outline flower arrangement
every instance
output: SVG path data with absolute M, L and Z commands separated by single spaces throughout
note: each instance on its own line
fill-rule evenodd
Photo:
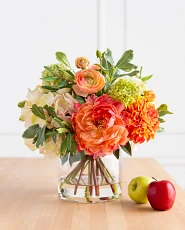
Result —
M 94 186 L 96 195 L 99 196 L 99 184 L 95 177 L 101 175 L 101 177 L 111 188 L 115 195 L 117 189 L 114 185 L 114 178 L 107 169 L 102 160 L 104 156 L 113 155 L 119 159 L 119 150 L 122 149 L 131 156 L 132 152 L 132 144 L 140 144 L 154 138 L 157 132 L 163 131 L 161 125 L 164 121 L 162 117 L 167 114 L 172 114 L 168 110 L 167 104 L 163 104 L 156 108 L 155 95 L 153 91 L 148 88 L 146 83 L 153 75 L 142 77 L 142 69 L 131 63 L 133 56 L 133 50 L 128 50 L 123 54 L 116 64 L 114 63 L 111 50 L 108 49 L 102 53 L 97 50 L 96 55 L 100 63 L 91 65 L 88 59 L 84 57 L 79 57 L 75 60 L 75 64 L 79 71 L 73 70 L 65 54 L 61 52 L 56 52 L 56 57 L 59 63 L 45 66 L 41 76 L 42 83 L 33 90 L 28 89 L 27 100 L 21 102 L 17 105 L 21 108 L 21 115 L 20 120 L 25 122 L 25 130 L 22 136 L 25 140 L 25 144 L 32 150 L 39 149 L 40 153 L 47 155 L 55 155 L 60 157 L 63 165 L 69 160 L 70 166 L 75 162 L 80 161 L 72 172 L 65 177 L 65 182 L 71 183 L 72 179 L 76 179 L 74 194 L 76 194 L 81 178 L 86 167 L 89 167 L 89 182 L 85 192 L 91 195 Z

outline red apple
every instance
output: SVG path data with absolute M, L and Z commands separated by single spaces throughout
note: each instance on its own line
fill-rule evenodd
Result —
M 150 183 L 148 187 L 147 194 L 147 195 L 149 202 L 153 209 L 158 210 L 164 211 L 169 210 L 173 206 L 176 194 L 176 191 L 174 186 L 170 181 L 166 180 L 158 181 L 157 180 L 155 181 Z

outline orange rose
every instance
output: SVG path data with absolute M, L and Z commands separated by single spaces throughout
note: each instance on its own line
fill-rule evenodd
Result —
M 77 68 L 85 69 L 89 64 L 89 60 L 85 57 L 78 57 L 77 59 L 76 57 L 75 64 Z
M 75 75 L 75 78 L 77 83 L 78 84 L 73 86 L 73 89 L 77 95 L 84 96 L 90 94 L 95 93 L 102 89 L 104 87 L 105 81 L 104 76 L 98 71 L 99 69 L 99 67 L 95 65 L 94 65 L 92 66 L 91 66 L 87 69 L 82 70 L 77 72 Z
M 128 141 L 128 137 L 127 139 L 128 132 L 126 128 L 125 129 L 126 124 L 123 120 L 120 114 L 124 106 L 120 102 L 116 102 L 106 95 L 104 95 L 98 98 L 92 98 L 92 100 L 88 99 L 86 103 L 82 104 L 78 109 L 77 112 L 72 115 L 72 121 L 73 127 L 75 131 L 75 136 L 80 149 L 85 151 L 85 154 L 92 155 L 95 159 L 99 155 L 103 156 L 108 155 L 113 153 L 113 151 L 119 148 L 119 144 L 124 146 Z

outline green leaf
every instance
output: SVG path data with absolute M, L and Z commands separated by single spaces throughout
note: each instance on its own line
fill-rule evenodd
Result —
M 32 143 L 35 144 L 37 141 L 39 135 L 37 133 L 34 138 Z
M 61 157 L 61 160 L 63 166 L 68 160 L 68 157 L 69 153 L 66 153 L 65 155 Z
M 157 133 L 159 133 L 164 132 L 164 128 L 162 127 L 160 127 L 158 131 L 157 129 Z
M 158 112 L 163 111 L 167 111 L 168 110 L 168 106 L 166 104 L 162 104 L 157 108 Z
M 67 61 L 67 57 L 65 53 L 61 52 L 56 52 L 56 58 L 58 61 L 71 68 L 68 59 Z
M 52 70 L 52 69 L 46 66 L 43 67 L 50 72 L 54 77 L 58 77 L 56 75 Z
M 54 117 L 54 119 L 61 127 L 66 126 L 69 128 L 72 128 L 71 124 L 69 122 L 65 121 L 64 121 L 59 117 Z
M 120 156 L 119 152 L 119 149 L 118 149 L 113 152 L 113 153 L 116 158 L 119 159 L 119 154 Z
M 64 138 L 64 139 L 61 144 L 60 151 L 62 154 L 63 155 L 65 155 L 67 150 L 67 138 Z
M 80 152 L 81 156 L 81 160 L 82 159 L 86 156 L 84 150 Z
M 128 141 L 125 146 L 121 145 L 120 145 L 123 150 L 129 155 L 132 156 L 132 152 L 130 143 Z
M 69 130 L 65 128 L 59 128 L 57 129 L 58 133 L 62 134 L 63 133 L 69 132 Z
M 125 51 L 121 58 L 119 60 L 116 65 L 116 67 L 120 67 L 121 66 L 126 64 L 124 63 L 129 63 L 133 58 L 133 50 L 128 50 L 126 51 Z
M 125 72 L 129 72 L 133 69 L 137 69 L 137 66 L 133 64 L 130 63 L 131 59 L 132 61 L 133 55 L 133 50 L 129 50 L 125 52 L 117 63 L 116 66 L 117 67 L 122 70 L 127 71 Z
M 137 70 L 135 70 L 129 73 L 117 75 L 120 77 L 123 76 L 128 76 L 133 77 L 131 76 L 135 76 L 140 72 Z
M 74 98 L 81 104 L 85 103 L 85 99 L 83 97 L 79 96 L 76 94 L 74 94 Z
M 166 116 L 164 115 L 170 114 L 174 114 L 172 112 L 168 111 L 159 111 L 161 112 L 157 112 L 159 113 L 159 117 Z
M 168 111 L 168 106 L 165 104 L 160 105 L 157 109 L 159 114 L 159 117 L 161 117 L 167 114 L 174 114 L 172 112 Z
M 64 81 L 62 80 L 58 85 L 54 86 L 40 86 L 44 89 L 46 89 L 50 91 L 54 92 L 60 89 L 65 87 L 66 88 L 72 88 L 73 84 L 69 83 L 70 82 Z
M 52 92 L 55 92 L 59 89 L 57 87 L 47 86 L 41 86 L 41 88 L 48 90 Z
M 22 136 L 22 137 L 27 139 L 34 138 L 36 134 L 38 134 L 39 133 L 41 128 L 40 127 L 38 124 L 36 124 L 29 127 L 29 128 L 25 130 Z
M 147 76 L 140 79 L 145 82 L 146 81 L 147 81 L 152 78 L 153 75 L 148 75 L 150 76 Z
M 102 72 L 106 74 L 109 74 L 109 70 L 104 68 L 104 67 L 98 64 L 95 64 L 100 67 Z
M 38 106 L 35 104 L 33 105 L 32 106 L 31 110 L 34 115 L 44 120 L 46 120 L 46 119 L 43 108 Z
M 104 54 L 103 52 L 102 61 L 102 68 L 108 71 L 105 72 L 109 73 L 110 68 L 112 67 L 111 63 L 110 63 L 105 59 Z
M 68 133 L 67 136 L 66 140 L 67 138 L 67 146 L 68 150 L 70 150 L 72 145 L 72 141 L 73 135 L 70 133 Z
M 105 94 L 109 89 L 111 86 L 112 85 L 108 82 L 105 82 L 105 83 L 103 90 Z
M 69 159 L 69 163 L 71 167 L 73 163 L 81 160 L 82 158 L 82 157 L 81 153 L 77 153 L 75 154 L 70 154 Z
M 116 66 L 116 69 L 115 67 L 112 75 L 112 78 L 115 78 L 119 76 L 120 74 L 120 68 L 119 70 Z
M 56 143 L 57 137 L 57 135 L 55 133 L 53 136 L 52 134 L 52 139 L 54 143 Z
M 40 78 L 40 79 L 44 81 L 51 82 L 49 81 L 54 81 L 60 79 L 58 77 L 50 76 L 46 76 L 48 77 Z
M 71 129 L 72 127 L 72 125 L 68 122 L 63 120 L 61 123 L 63 125 Z
M 69 70 L 63 70 L 66 72 L 74 79 L 74 73 L 73 73 Z
M 44 109 L 48 112 L 49 116 L 56 117 L 55 109 L 53 107 L 46 105 L 45 104 Z
M 74 84 L 69 83 L 63 86 L 58 85 L 60 86 L 56 86 L 60 88 L 58 89 L 65 88 L 70 88 L 71 89 L 73 85 Z
M 63 124 L 62 122 L 64 121 L 59 117 L 54 117 L 54 119 L 62 128 Z
M 73 154 L 77 152 L 76 146 L 77 148 L 77 143 L 75 139 L 73 137 L 72 142 L 70 152 Z
M 114 61 L 112 55 L 112 51 L 109 49 L 107 49 L 103 54 L 104 57 L 106 61 L 110 63 L 112 66 L 114 63 Z
M 127 72 L 129 72 L 133 69 L 137 69 L 137 66 L 133 64 L 129 63 L 122 63 L 122 65 L 117 66 L 118 68 Z
M 96 57 L 100 59 L 102 57 L 102 53 L 98 50 L 96 52 Z
M 48 132 L 47 131 L 46 136 L 50 136 L 58 134 L 58 132 L 56 131 L 50 131 L 52 132 Z
M 56 139 L 58 134 L 57 130 L 56 132 L 54 128 L 52 130 L 54 131 L 49 131 L 47 130 L 46 134 L 45 132 L 45 139 L 46 139 L 51 136 L 54 143 L 56 143 Z
M 65 86 L 70 83 L 67 82 L 62 80 L 59 84 L 54 87 L 60 88 L 65 87 L 67 87 Z
M 19 108 L 24 108 L 26 101 L 26 100 L 19 102 L 18 105 Z
M 76 79 L 74 77 L 74 73 L 69 70 L 60 69 L 58 65 L 55 66 L 57 67 L 59 74 L 60 72 L 61 77 L 66 73 L 70 75 L 73 80 Z
M 142 72 L 143 67 L 141 65 L 139 73 L 139 77 L 141 80 Z
M 97 92 L 96 95 L 97 96 L 99 97 L 103 95 L 103 90 L 101 90 Z
M 38 132 L 38 137 L 36 143 L 36 147 L 39 148 L 39 146 L 42 146 L 45 140 L 45 135 L 46 127 L 45 125 L 42 129 L 41 127 L 39 134 Z
M 158 119 L 160 123 L 164 123 L 166 121 L 164 119 L 160 118 L 158 118 Z

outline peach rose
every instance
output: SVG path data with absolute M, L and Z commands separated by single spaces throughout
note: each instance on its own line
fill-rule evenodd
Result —
M 103 156 L 112 154 L 114 150 L 118 149 L 119 145 L 125 145 L 128 141 L 127 137 L 128 133 L 127 129 L 125 128 L 126 124 L 120 115 L 123 108 L 123 104 L 119 102 L 116 102 L 106 95 L 102 95 L 101 97 L 91 100 L 89 98 L 86 103 L 82 104 L 78 109 L 77 112 L 72 114 L 72 124 L 75 131 L 75 136 L 80 149 L 85 151 L 85 154 L 92 155 L 95 159 L 99 155 Z
M 94 65 L 92 66 L 91 66 L 87 69 L 82 70 L 77 72 L 75 75 L 75 78 L 77 83 L 78 84 L 73 86 L 73 89 L 77 95 L 84 96 L 88 95 L 89 94 L 95 93 L 102 89 L 104 87 L 105 81 L 104 76 L 98 71 L 99 69 L 99 67 L 95 65 Z
M 78 57 L 77 59 L 76 57 L 75 64 L 77 68 L 85 69 L 89 64 L 89 60 L 85 57 Z

